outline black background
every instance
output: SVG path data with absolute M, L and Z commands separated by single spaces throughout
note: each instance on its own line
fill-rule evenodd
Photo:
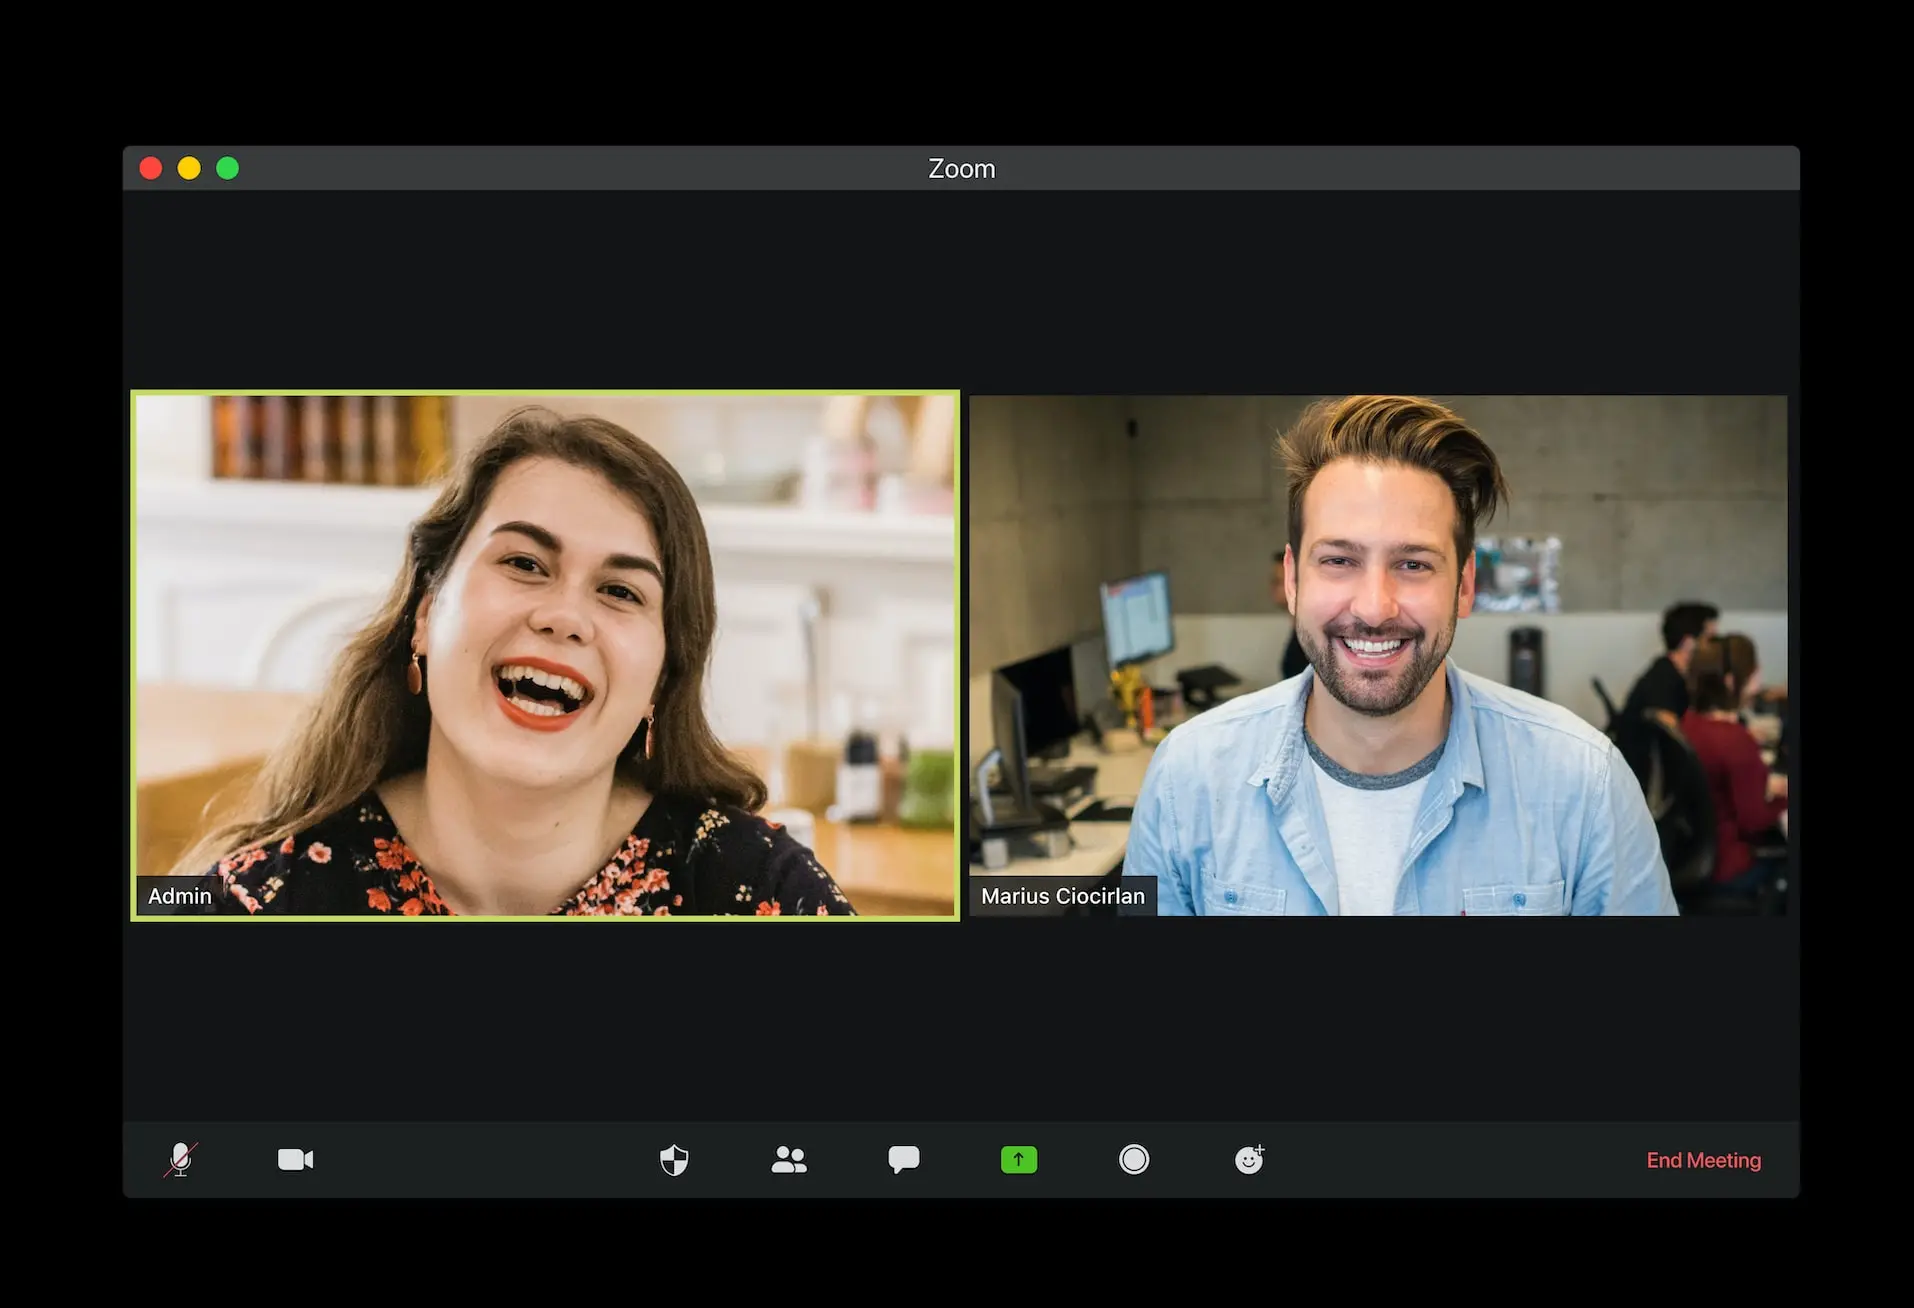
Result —
M 1799 486 L 1800 214 L 1799 193 L 720 194 L 209 194 L 125 195 L 125 389 L 959 388 L 974 393 L 1788 393 L 1793 482 Z M 1007 920 L 750 930 L 696 923 L 626 932 L 531 924 L 186 926 L 123 923 L 127 1120 L 1217 1120 L 1792 1120 L 1799 1116 L 1799 916 L 1782 919 L 1483 921 Z

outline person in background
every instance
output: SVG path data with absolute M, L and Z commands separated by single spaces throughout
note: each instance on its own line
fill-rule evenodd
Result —
M 1787 776 L 1771 774 L 1756 740 L 1739 717 L 1760 691 L 1757 651 L 1751 639 L 1739 633 L 1722 636 L 1696 650 L 1690 668 L 1690 706 L 1679 722 L 1682 732 L 1694 748 L 1707 776 L 1719 831 L 1715 880 L 1727 890 L 1749 891 L 1785 868 L 1784 859 L 1755 857 L 1752 841 L 1777 828 L 1788 807 Z
M 1292 632 L 1284 655 L 1282 667 L 1282 679 L 1287 680 L 1300 675 L 1310 666 L 1308 656 L 1302 645 L 1297 629 L 1292 623 Z M 1278 551 L 1274 556 L 1270 587 L 1272 602 L 1287 611 L 1283 564 L 1284 554 Z
M 1670 607 L 1663 615 L 1662 629 L 1665 651 L 1642 675 L 1633 686 L 1622 709 L 1623 722 L 1634 723 L 1646 711 L 1658 711 L 1666 714 L 1671 722 L 1679 722 L 1689 707 L 1689 671 L 1694 652 L 1700 644 L 1715 637 L 1719 614 L 1715 606 L 1697 602 L 1683 602 Z
M 1669 607 L 1662 617 L 1662 634 L 1665 650 L 1634 683 L 1613 725 L 1614 738 L 1621 753 L 1638 778 L 1646 775 L 1654 739 L 1643 724 L 1645 714 L 1654 712 L 1676 728 L 1689 706 L 1688 676 L 1691 658 L 1700 643 L 1714 638 L 1720 611 L 1713 605 L 1689 600 Z

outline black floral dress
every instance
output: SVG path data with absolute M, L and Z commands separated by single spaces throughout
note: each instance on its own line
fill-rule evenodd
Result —
M 719 802 L 658 796 L 607 864 L 566 901 L 550 910 L 553 916 L 853 916 L 850 902 L 812 854 L 777 824 Z M 452 914 L 374 791 L 344 810 L 273 846 L 253 846 L 223 860 L 201 879 L 213 902 L 195 912 L 308 916 L 388 915 L 447 916 Z

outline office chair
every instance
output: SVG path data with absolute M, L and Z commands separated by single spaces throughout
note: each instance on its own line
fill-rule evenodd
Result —
M 1618 726 L 1619 712 L 1600 679 L 1596 676 L 1592 681 L 1593 688 L 1607 715 L 1607 724 L 1604 729 L 1611 739 L 1615 738 Z
M 1688 739 L 1664 717 L 1651 711 L 1644 714 L 1643 736 L 1648 746 L 1644 791 L 1661 840 L 1663 857 L 1677 902 L 1684 915 L 1769 915 L 1780 911 L 1787 892 L 1786 876 L 1771 878 L 1751 891 L 1728 890 L 1713 879 L 1719 854 L 1717 817 L 1705 769 Z
M 1677 900 L 1685 911 L 1712 886 L 1717 853 L 1718 832 L 1712 798 L 1702 764 L 1687 739 L 1658 715 L 1644 712 L 1641 730 L 1645 746 L 1644 794 L 1661 843 L 1662 856 Z

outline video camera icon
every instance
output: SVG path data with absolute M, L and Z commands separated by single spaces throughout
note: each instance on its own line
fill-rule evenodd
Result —
M 280 1171 L 299 1171 L 313 1169 L 314 1150 L 280 1149 L 277 1154 L 277 1166 Z

